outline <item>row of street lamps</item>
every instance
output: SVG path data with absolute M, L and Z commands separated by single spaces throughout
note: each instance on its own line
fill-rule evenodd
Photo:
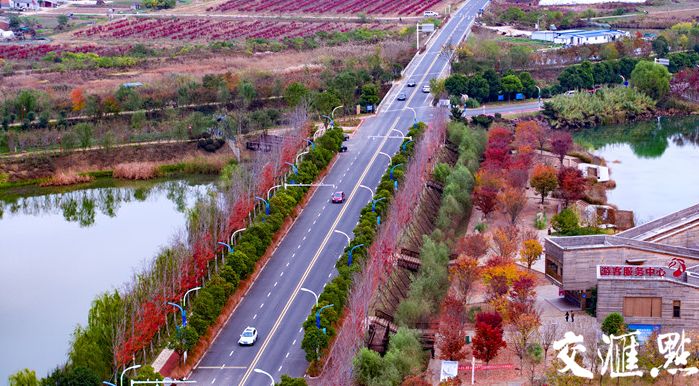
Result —
M 255 367 L 254 372 L 266 375 L 270 378 L 271 382 L 271 386 L 275 386 L 275 382 L 273 376 L 269 373 Z M 123 378 L 124 374 L 130 370 L 139 368 L 143 365 L 134 365 L 125 369 L 122 373 L 120 377 L 120 386 L 123 386 Z M 118 386 L 110 382 L 104 381 L 102 383 L 109 386 Z M 181 383 L 183 381 L 176 381 L 177 383 Z M 185 382 L 188 383 L 192 383 L 190 382 Z

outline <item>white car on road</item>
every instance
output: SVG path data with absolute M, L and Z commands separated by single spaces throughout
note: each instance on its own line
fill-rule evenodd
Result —
M 256 329 L 252 327 L 247 327 L 240 336 L 240 337 L 238 341 L 239 345 L 253 345 L 256 341 L 258 337 L 258 333 Z

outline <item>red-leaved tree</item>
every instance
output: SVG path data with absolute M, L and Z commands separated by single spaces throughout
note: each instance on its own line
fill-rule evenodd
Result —
M 476 335 L 473 340 L 473 355 L 478 359 L 485 361 L 487 366 L 497 355 L 498 351 L 502 348 L 507 347 L 507 345 L 503 338 L 502 330 L 485 323 L 478 323 L 476 327 Z M 487 377 L 487 367 L 486 369 L 486 379 Z
M 568 207 L 570 201 L 576 201 L 584 195 L 585 189 L 585 180 L 583 176 L 582 171 L 574 167 L 567 167 L 561 169 L 558 174 L 558 183 L 565 201 L 565 206 Z
M 509 216 L 510 224 L 515 225 L 517 219 L 522 210 L 523 210 L 527 200 L 523 189 L 516 188 L 508 185 L 498 194 L 498 206 Z
M 437 342 L 437 348 L 439 351 L 439 358 L 446 360 L 460 360 L 465 358 L 466 354 L 463 349 L 466 337 L 462 322 L 464 318 L 464 308 L 462 303 L 452 295 L 447 295 L 441 309 L 439 317 L 439 323 L 438 334 L 440 339 Z
M 489 214 L 495 210 L 497 203 L 498 191 L 490 187 L 486 186 L 479 186 L 474 189 L 471 198 L 474 206 L 481 211 L 486 219 L 488 218 Z
M 562 167 L 563 163 L 563 159 L 573 143 L 572 136 L 566 132 L 558 131 L 553 134 L 551 141 L 551 148 L 553 153 L 557 155 Z
M 489 243 L 487 237 L 480 233 L 476 233 L 472 234 L 468 234 L 459 239 L 456 250 L 459 255 L 464 254 L 469 257 L 476 259 L 483 257 L 487 252 L 489 247 Z

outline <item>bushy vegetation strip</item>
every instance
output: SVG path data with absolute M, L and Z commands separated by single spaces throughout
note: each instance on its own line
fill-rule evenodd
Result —
M 264 196 L 277 177 L 289 171 L 284 162 L 293 159 L 302 137 L 293 137 L 278 150 L 260 155 L 257 160 L 241 165 L 230 164 L 222 171 L 222 186 L 197 203 L 188 215 L 186 230 L 158 254 L 150 265 L 136 275 L 134 279 L 125 289 L 101 295 L 93 304 L 87 326 L 78 326 L 75 331 L 69 355 L 70 361 L 66 368 L 88 367 L 102 379 L 113 379 L 119 368 L 133 361 L 145 362 L 149 352 L 163 345 L 164 333 L 169 334 L 177 318 L 167 317 L 178 311 L 166 302 L 180 303 L 185 292 L 194 287 L 204 284 L 196 297 L 190 297 L 192 314 L 189 318 L 187 328 L 179 328 L 178 333 L 171 336 L 169 346 L 180 352 L 193 348 L 199 336 L 205 335 L 209 326 L 216 320 L 226 299 L 235 292 L 240 281 L 251 274 L 257 261 L 267 250 L 274 234 L 306 192 L 306 188 L 294 188 L 275 194 L 270 200 L 270 215 L 259 215 L 248 224 L 246 218 L 255 207 L 254 196 Z M 299 167 L 298 181 L 310 184 L 330 161 L 342 141 L 342 130 L 338 128 L 330 131 L 316 141 L 316 148 L 310 150 Z M 222 267 L 216 256 L 222 251 L 218 241 L 228 242 L 231 231 L 245 227 L 232 253 L 228 254 Z

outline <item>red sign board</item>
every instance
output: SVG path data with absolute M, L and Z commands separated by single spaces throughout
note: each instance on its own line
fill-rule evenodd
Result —
M 493 365 L 479 365 L 475 366 L 475 370 L 483 370 L 504 369 L 513 369 L 515 365 L 511 364 L 495 364 Z M 472 370 L 472 366 L 468 365 L 460 365 L 458 368 L 459 371 L 470 371 Z
M 613 276 L 636 277 L 664 277 L 666 274 L 665 269 L 661 267 L 639 266 L 600 266 L 600 276 Z

